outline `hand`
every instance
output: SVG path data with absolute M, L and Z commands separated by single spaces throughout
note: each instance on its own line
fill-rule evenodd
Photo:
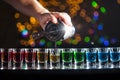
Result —
M 38 16 L 37 18 L 40 23 L 40 24 L 44 31 L 45 27 L 49 21 L 53 22 L 53 23 L 57 24 L 57 19 L 60 18 L 66 25 L 71 26 L 72 26 L 71 18 L 70 17 L 67 13 L 61 12 L 46 12 L 48 13 L 43 13 Z

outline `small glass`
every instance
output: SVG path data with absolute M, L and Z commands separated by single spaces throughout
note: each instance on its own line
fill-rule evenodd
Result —
M 83 69 L 84 67 L 84 51 L 83 53 L 81 48 L 77 48 L 75 49 L 74 50 L 74 68 L 77 69 Z
M 39 48 L 32 48 L 32 50 L 31 48 L 32 52 L 35 56 L 34 55 L 35 61 L 35 69 L 39 68 L 38 67 L 37 62 L 37 53 L 39 53 Z
M 108 68 L 109 67 L 108 64 L 109 57 L 109 53 L 108 53 L 106 48 L 97 48 L 98 52 L 98 67 L 99 69 L 104 68 Z
M 13 67 L 13 53 L 17 50 L 14 48 L 8 48 L 8 52 L 7 50 L 8 56 L 8 69 L 12 69 Z
M 120 64 L 119 61 L 120 63 L 120 48 L 109 48 L 110 54 L 110 58 L 111 64 L 110 68 L 119 68 Z
M 2 49 L 0 50 L 1 54 L 1 69 L 10 69 L 8 68 L 9 66 L 9 59 L 10 61 L 9 57 L 10 59 L 9 54 L 5 49 Z
M 72 69 L 73 67 L 72 68 L 72 63 L 73 51 L 69 48 L 64 48 L 66 49 L 62 49 L 62 67 L 63 65 L 62 69 Z
M 47 69 L 48 56 L 48 49 L 42 48 L 41 49 L 40 47 L 39 52 L 37 52 L 37 59 L 38 69 Z
M 85 68 L 90 69 L 96 68 L 97 55 L 97 53 L 95 49 L 96 48 L 89 48 L 86 52 L 86 57 L 87 67 Z
M 26 69 L 35 69 L 35 57 L 36 57 L 34 53 L 33 53 L 31 49 L 27 49 L 26 47 L 25 52 L 25 59 L 26 65 Z
M 17 49 L 14 49 L 12 55 L 13 53 L 13 69 L 22 69 L 23 63 L 23 54 L 19 52 L 21 51 L 19 49 L 15 50 Z
M 21 66 L 22 64 L 21 69 L 27 69 L 27 67 L 25 57 L 25 53 L 28 52 L 24 50 L 28 48 L 20 48 L 18 52 L 20 53 L 22 59 L 21 60 Z
M 2 57 L 4 56 L 2 56 L 4 53 L 4 49 L 2 48 L 0 48 L 0 69 L 4 68 L 3 67 L 2 62 Z
M 50 49 L 50 69 L 60 69 L 60 49 Z

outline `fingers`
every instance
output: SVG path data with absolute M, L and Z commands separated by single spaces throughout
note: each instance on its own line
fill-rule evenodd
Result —
M 43 13 L 45 14 L 41 14 L 39 17 L 39 21 L 42 28 L 45 29 L 45 27 L 49 21 L 50 21 L 56 24 L 57 22 L 57 18 L 53 15 L 50 13 Z
M 51 22 L 55 23 L 56 24 L 57 23 L 57 19 L 54 15 L 50 15 L 51 17 Z
M 58 22 L 57 19 L 58 18 L 60 18 L 66 25 L 71 26 L 72 26 L 71 20 L 70 16 L 66 13 L 54 12 L 50 12 L 52 13 L 45 13 L 40 15 L 39 18 L 40 16 L 39 20 L 42 28 L 45 29 L 45 27 L 49 21 L 50 21 L 56 24 Z
M 70 16 L 66 13 L 53 12 L 52 14 L 57 18 L 61 18 L 64 23 L 69 26 L 72 26 L 71 20 Z

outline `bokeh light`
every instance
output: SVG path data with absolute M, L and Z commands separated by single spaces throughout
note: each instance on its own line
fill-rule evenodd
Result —
M 16 12 L 14 16 L 16 19 L 20 18 L 20 13 Z
M 107 40 L 104 41 L 104 46 L 109 46 L 109 41 Z
M 99 31 L 103 30 L 103 24 L 99 24 L 98 26 L 98 30 L 101 30 Z
M 90 42 L 90 37 L 88 36 L 87 35 L 84 39 L 84 40 L 86 43 Z
M 22 32 L 22 36 L 25 37 L 29 36 L 28 35 L 28 30 L 24 29 Z
M 100 10 L 102 13 L 106 13 L 106 11 L 105 7 L 101 7 Z
M 120 0 L 117 0 L 117 3 L 120 4 Z
M 57 45 L 59 46 L 62 45 L 62 41 L 57 41 L 56 44 Z
M 41 39 L 39 43 L 40 46 L 45 46 L 46 41 L 44 40 L 46 39 Z
M 98 5 L 96 1 L 92 1 L 92 7 L 97 8 L 98 8 Z
M 104 26 L 104 22 L 103 22 L 105 17 L 106 17 L 108 11 L 107 10 L 106 5 L 105 7 L 102 0 L 38 0 L 43 6 L 51 11 L 54 11 L 67 12 L 70 16 L 74 25 L 75 25 L 76 30 L 77 30 L 74 36 L 73 37 L 63 41 L 58 41 L 56 42 L 57 46 L 62 47 L 62 46 L 66 47 L 64 46 L 72 47 L 67 45 L 69 44 L 75 47 L 84 43 L 85 44 L 89 46 L 89 45 L 108 46 L 112 44 L 113 45 L 117 43 L 118 39 L 115 37 L 114 36 L 112 37 L 108 35 L 104 32 L 104 29 L 108 26 Z M 32 16 L 24 18 L 21 13 L 16 12 L 14 15 L 14 17 L 17 21 L 16 28 L 17 26 L 18 32 L 22 34 L 22 38 L 20 41 L 21 45 L 35 47 L 37 46 L 42 47 L 53 47 L 53 43 L 50 41 L 48 41 L 44 38 L 40 38 L 37 43 L 35 40 L 34 41 L 31 35 L 34 32 L 38 32 L 42 30 L 40 27 L 40 23 L 36 18 Z M 119 4 L 120 4 L 120 0 L 116 0 L 116 3 Z

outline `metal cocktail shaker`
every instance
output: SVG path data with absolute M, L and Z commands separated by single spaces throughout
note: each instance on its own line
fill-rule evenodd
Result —
M 48 22 L 48 23 L 45 28 L 45 30 L 40 32 L 34 33 L 32 34 L 33 38 L 33 39 L 37 39 L 42 37 L 45 36 L 48 40 L 52 41 L 56 42 L 54 41 L 60 41 L 58 40 L 62 41 L 69 38 L 73 36 L 75 32 L 75 30 L 74 26 L 69 26 L 65 25 L 62 21 L 58 19 L 58 23 L 57 24 L 51 23 L 53 22 Z

